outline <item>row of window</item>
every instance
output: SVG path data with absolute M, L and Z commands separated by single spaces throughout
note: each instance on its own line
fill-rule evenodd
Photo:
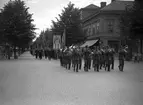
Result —
M 99 31 L 99 24 L 100 26 L 99 22 L 96 23 L 89 26 L 84 29 L 84 33 L 88 36 L 90 36 L 94 34 L 97 34 Z
M 111 33 L 113 32 L 114 24 L 114 20 L 113 19 L 109 19 L 108 21 L 107 19 L 107 26 L 108 32 L 112 32 Z
M 91 36 L 99 33 L 99 31 L 100 23 L 98 22 L 89 26 L 84 29 L 84 33 L 88 36 Z M 107 25 L 106 23 L 107 31 L 111 33 L 115 30 L 113 30 L 114 28 L 114 20 L 107 20 Z

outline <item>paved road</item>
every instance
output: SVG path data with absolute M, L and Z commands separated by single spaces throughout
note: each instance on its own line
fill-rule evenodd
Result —
M 72 71 L 67 70 L 59 66 L 59 61 L 54 60 L 50 61 L 44 59 L 42 60 L 35 60 L 27 51 L 17 60 L 4 61 L 0 61 L 0 105 L 143 105 L 143 63 L 136 64 L 127 62 L 126 63 L 124 72 L 119 72 L 117 68 L 117 60 L 116 63 L 116 69 L 111 72 L 106 72 L 103 70 L 99 72 L 93 72 L 93 69 L 89 72 L 85 72 L 81 71 L 79 73 L 75 73 Z

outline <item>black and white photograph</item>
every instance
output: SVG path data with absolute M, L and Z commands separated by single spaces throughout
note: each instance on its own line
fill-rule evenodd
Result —
M 143 105 L 143 0 L 0 0 L 0 105 Z

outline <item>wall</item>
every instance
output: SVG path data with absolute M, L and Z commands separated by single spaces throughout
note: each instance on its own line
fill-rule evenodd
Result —
M 82 9 L 81 11 L 81 15 L 82 19 L 84 19 L 94 14 L 97 10 L 98 9 Z
M 100 23 L 100 19 L 97 15 L 97 17 L 89 20 L 85 22 L 84 22 L 83 26 L 83 30 L 88 30 L 86 34 L 86 36 L 91 37 L 89 36 L 94 36 L 98 34 L 97 27 L 97 23 L 101 24 Z M 100 26 L 99 29 L 100 31 Z M 93 30 L 93 28 L 94 28 L 94 29 Z
M 114 41 L 118 43 L 116 43 L 115 43 L 118 48 L 120 44 L 120 36 L 119 21 L 119 15 L 106 15 L 108 14 L 104 15 L 106 14 L 101 15 L 101 14 L 97 16 L 96 17 L 91 19 L 87 21 L 83 24 L 83 29 L 88 29 L 93 26 L 95 26 L 95 33 L 90 34 L 87 34 L 88 38 L 88 40 L 97 39 L 95 38 L 100 38 L 103 43 L 103 45 L 108 45 L 109 43 L 107 42 L 113 42 L 111 41 L 115 42 Z M 111 20 L 112 19 L 114 21 L 113 24 L 114 22 L 113 27 L 113 32 L 108 32 L 108 24 L 107 24 L 109 20 Z M 99 26 L 99 32 L 98 34 L 96 28 L 98 21 L 100 25 Z M 87 32 L 89 33 L 89 31 Z M 118 44 L 118 47 L 117 45 Z
M 101 18 L 101 28 L 100 26 L 101 30 L 101 33 L 108 33 L 106 34 L 110 33 L 108 31 L 108 22 L 111 20 L 113 20 L 113 32 L 109 34 L 115 35 L 114 34 L 117 35 L 118 38 L 120 34 L 119 23 L 119 21 L 118 16 L 114 15 L 102 15 Z M 116 37 L 117 36 L 115 36 L 115 37 Z

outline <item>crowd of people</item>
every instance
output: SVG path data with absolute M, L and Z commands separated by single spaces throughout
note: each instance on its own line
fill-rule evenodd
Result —
M 84 48 L 77 47 L 73 46 L 75 47 L 71 47 L 65 48 L 60 50 L 60 60 L 61 66 L 65 67 L 65 68 L 70 70 L 71 68 L 72 67 L 75 72 L 79 72 L 77 71 L 81 70 L 82 64 L 82 60 L 84 60 L 84 71 L 88 72 L 91 68 L 91 66 L 94 70 L 95 71 L 99 72 L 100 69 L 104 68 L 106 72 L 107 71 L 111 71 L 109 70 L 114 69 L 114 58 L 115 52 L 114 48 L 110 48 L 109 46 L 103 47 L 95 47 L 92 49 L 91 49 L 87 46 Z M 120 71 L 123 71 L 124 65 L 124 61 L 126 52 L 127 52 L 125 48 L 121 47 L 118 54 L 119 56 L 119 66 L 118 66 Z
M 86 46 L 83 48 L 82 48 L 78 46 L 69 46 L 71 47 L 66 47 L 62 49 L 55 51 L 49 48 L 45 49 L 39 49 L 31 50 L 31 54 L 35 56 L 37 60 L 38 59 L 42 59 L 42 57 L 49 58 L 47 59 L 51 60 L 51 58 L 55 58 L 55 54 L 56 55 L 58 56 L 56 57 L 60 59 L 60 63 L 62 67 L 66 67 L 65 68 L 70 70 L 72 68 L 74 72 L 79 72 L 77 71 L 81 70 L 83 63 L 82 61 L 84 61 L 84 71 L 89 71 L 92 67 L 95 71 L 99 72 L 101 69 L 105 69 L 105 71 L 111 71 L 109 70 L 114 69 L 114 64 L 115 56 L 114 58 L 115 52 L 114 48 L 110 48 L 109 46 L 97 47 L 96 45 L 95 47 L 91 49 L 90 47 Z M 119 66 L 118 66 L 120 71 L 123 71 L 124 66 L 124 62 L 126 51 L 127 53 L 126 48 L 121 47 L 118 53 L 119 62 Z
M 137 52 L 138 53 L 134 53 L 133 59 L 134 57 L 134 62 L 138 62 L 138 64 L 141 60 L 142 62 L 143 55 L 141 53 Z
M 59 58 L 57 56 L 58 50 L 56 51 L 50 48 L 43 48 L 45 49 L 41 48 L 37 48 L 35 49 L 31 49 L 30 52 L 33 56 L 35 56 L 36 59 L 40 59 L 41 60 L 44 56 L 46 60 L 48 58 L 50 61 L 52 57 L 54 59 L 55 59 Z
M 13 47 L 9 46 L 0 46 L 0 61 L 2 59 L 6 59 L 10 60 L 12 56 L 13 58 L 14 56 L 14 52 L 15 54 L 16 59 L 15 57 L 16 60 L 18 57 L 19 56 L 25 52 L 25 49 L 17 49 L 19 48 L 14 49 Z

